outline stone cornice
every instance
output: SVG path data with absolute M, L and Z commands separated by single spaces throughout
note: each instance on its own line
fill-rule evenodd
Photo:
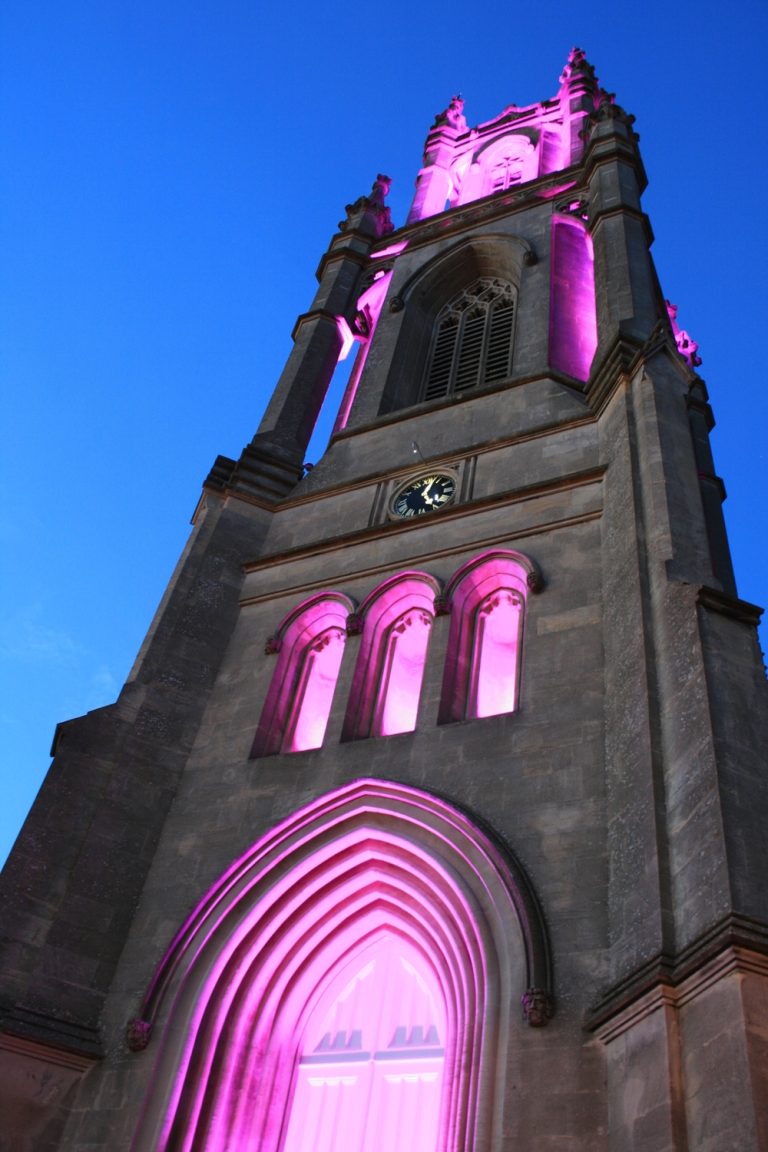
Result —
M 702 586 L 699 590 L 697 597 L 697 605 L 754 627 L 758 626 L 764 610 L 760 607 L 710 587 Z
M 607 1042 L 631 1026 L 636 1021 L 665 1004 L 680 1007 L 730 972 L 753 972 L 768 977 L 768 926 L 749 917 L 732 914 L 716 924 L 695 941 L 675 955 L 659 953 L 619 982 L 605 994 L 588 1015 L 585 1027 Z
M 404 225 L 386 237 L 386 245 L 392 245 L 407 239 L 408 244 L 407 251 L 411 252 L 422 246 L 520 211 L 536 208 L 554 209 L 554 195 L 541 195 L 556 190 L 577 189 L 584 186 L 583 166 L 577 165 L 539 178 L 508 192 L 497 192 L 468 204 L 448 209 L 441 213 Z
M 25 1054 L 67 1067 L 83 1070 L 89 1067 L 102 1056 L 100 1035 L 94 1028 L 61 1019 L 50 1014 L 15 1005 L 0 1013 L 0 1048 Z
M 595 420 L 591 413 L 582 417 L 546 425 L 512 436 L 501 437 L 492 441 L 453 452 L 427 456 L 419 461 L 413 460 L 402 466 L 357 475 L 353 481 L 332 484 L 309 492 L 291 495 L 279 504 L 280 511 L 320 500 L 388 480 L 409 477 L 420 468 L 432 470 L 442 467 L 449 467 L 459 462 L 517 445 L 559 434 L 559 433 L 594 424 Z
M 420 520 L 412 521 L 388 521 L 363 529 L 278 552 L 247 563 L 243 566 L 245 572 L 250 573 L 349 548 L 355 545 L 419 530 L 424 525 Z M 456 520 L 498 508 L 550 495 L 558 491 L 566 491 L 601 482 L 605 473 L 603 466 L 546 483 L 519 488 L 514 491 L 446 508 L 439 513 L 440 521 Z M 510 530 L 472 541 L 471 546 L 480 549 L 505 540 L 532 536 L 599 518 L 602 513 L 600 509 L 575 516 L 568 516 L 538 524 L 529 524 L 521 530 Z M 425 559 L 451 555 L 466 549 L 465 545 L 454 541 L 445 548 L 435 549 L 433 543 L 424 554 Z M 246 596 L 241 599 L 241 606 L 274 598 L 274 591 L 256 596 Z M 392 567 L 400 567 L 402 562 L 393 560 L 391 564 L 378 565 L 376 571 L 387 571 Z M 417 563 L 420 557 L 416 554 L 410 562 Z M 302 588 L 311 586 L 302 582 Z M 324 586 L 322 580 L 317 586 Z
M 0 1050 L 38 1060 L 48 1065 L 53 1065 L 79 1072 L 87 1071 L 96 1062 L 97 1057 L 55 1047 L 27 1038 L 0 1031 Z
M 541 372 L 505 380 L 502 383 L 470 389 L 450 397 L 426 401 L 404 407 L 377 417 L 362 424 L 348 426 L 333 435 L 331 444 L 391 425 L 411 420 L 447 408 L 459 408 L 465 404 L 470 404 L 481 398 L 539 382 L 550 381 L 564 386 L 571 392 L 582 397 L 587 385 L 575 378 L 550 368 L 546 373 Z

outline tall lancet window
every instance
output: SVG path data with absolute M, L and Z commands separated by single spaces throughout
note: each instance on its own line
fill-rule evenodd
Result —
M 461 393 L 476 386 L 503 380 L 511 374 L 515 302 L 513 286 L 505 281 L 493 278 L 480 278 L 456 296 L 442 310 L 437 317 L 422 399 L 427 400 Z
M 415 730 L 434 609 L 434 598 L 440 587 L 432 577 L 420 572 L 405 572 L 385 581 L 362 604 L 359 613 L 362 629 L 361 643 L 343 733 L 344 740 L 372 736 L 387 736 Z
M 396 1149 L 417 1149 L 421 1152 L 436 1152 L 443 1073 L 446 1018 L 444 999 L 432 969 L 418 951 L 392 932 L 384 932 L 351 961 L 344 962 L 310 1012 L 294 1074 L 294 1089 L 283 1152 L 392 1152 Z
M 353 606 L 347 598 L 335 593 L 324 593 L 307 601 L 287 616 L 268 644 L 268 651 L 279 653 L 253 745 L 252 756 L 261 756 L 279 752 L 295 752 L 314 749 L 322 745 L 335 691 L 346 639 L 346 620 Z
M 462 567 L 445 588 L 451 604 L 451 623 L 440 711 L 440 722 L 491 716 L 514 712 L 518 706 L 522 660 L 522 645 L 526 598 L 530 589 L 539 587 L 538 574 L 529 560 L 518 553 L 500 550 L 482 554 Z
M 415 726 L 432 619 L 429 613 L 417 606 L 402 615 L 388 630 L 384 646 L 383 661 L 372 733 L 376 735 L 388 735 L 414 730 Z
M 513 712 L 516 706 L 523 608 L 522 597 L 515 589 L 501 586 L 483 600 L 476 610 L 473 630 L 472 679 L 468 709 L 468 715 L 481 717 Z

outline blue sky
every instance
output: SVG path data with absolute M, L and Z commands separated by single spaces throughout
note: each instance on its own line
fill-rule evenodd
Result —
M 5 424 L 0 520 L 3 618 L 0 622 L 1 860 L 49 766 L 48 751 L 55 723 L 115 700 L 185 540 L 202 481 L 217 453 L 236 456 L 252 435 L 290 348 L 290 328 L 314 295 L 314 270 L 349 201 L 368 191 L 379 170 L 394 178 L 390 200 L 396 224 L 404 223 L 426 131 L 454 92 L 462 91 L 470 124 L 489 119 L 506 105 L 551 97 L 571 45 L 583 46 L 603 83 L 636 118 L 650 184 L 644 200 L 657 238 L 653 250 L 665 294 L 679 304 L 679 320 L 698 341 L 717 424 L 713 437 L 717 466 L 728 488 L 727 517 L 741 596 L 765 602 L 768 399 L 764 379 L 767 143 L 764 101 L 768 6 L 756 0 L 715 3 L 581 5 L 559 2 L 514 6 L 433 3 L 260 5 L 229 0 L 114 4 L 7 0 L 0 15 L 0 110 L 5 161 L 0 181 L 0 358 Z

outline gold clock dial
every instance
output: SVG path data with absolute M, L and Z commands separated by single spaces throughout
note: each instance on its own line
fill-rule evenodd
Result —
M 391 504 L 392 512 L 399 518 L 411 518 L 435 511 L 453 501 L 456 489 L 456 482 L 453 476 L 443 473 L 437 473 L 419 477 L 402 488 L 395 496 Z

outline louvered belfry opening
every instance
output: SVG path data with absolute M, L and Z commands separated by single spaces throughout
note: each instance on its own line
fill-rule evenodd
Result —
M 505 281 L 493 278 L 480 278 L 452 299 L 443 309 L 437 319 L 423 396 L 424 401 L 462 392 L 483 383 L 491 383 L 505 379 L 511 373 L 511 364 L 514 318 L 514 295 L 512 286 Z

